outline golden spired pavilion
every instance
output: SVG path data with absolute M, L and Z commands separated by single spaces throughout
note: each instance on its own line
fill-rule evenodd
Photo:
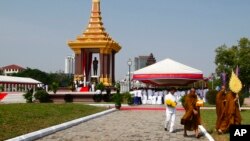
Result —
M 84 33 L 76 38 L 76 40 L 68 42 L 69 47 L 74 51 L 75 55 L 75 73 L 74 80 L 85 80 L 90 83 L 92 74 L 91 74 L 92 63 L 93 57 L 92 57 L 94 53 L 99 53 L 99 62 L 100 66 L 98 67 L 100 76 L 98 76 L 99 80 L 99 82 L 102 82 L 105 86 L 109 86 L 113 83 L 115 82 L 115 55 L 121 48 L 121 47 L 118 43 L 113 40 L 105 30 L 102 20 L 100 8 L 100 0 L 92 0 L 92 7 L 91 14 L 88 26 Z

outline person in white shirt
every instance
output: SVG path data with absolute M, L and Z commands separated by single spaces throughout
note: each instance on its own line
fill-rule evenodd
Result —
M 92 83 L 91 86 L 91 91 L 94 92 L 95 92 L 95 83 Z
M 142 103 L 142 88 L 139 88 L 137 91 L 138 100 L 138 104 L 141 105 Z
M 165 96 L 165 100 L 164 101 L 166 105 L 166 118 L 164 128 L 165 126 L 165 131 L 167 131 L 169 126 L 169 133 L 170 132 L 172 133 L 174 129 L 175 118 L 176 114 L 176 110 L 175 106 L 174 106 L 167 105 L 166 100 L 170 100 L 176 103 L 175 104 L 176 106 L 177 102 L 177 100 L 174 94 L 175 94 L 176 90 L 174 87 L 171 87 L 169 93 Z

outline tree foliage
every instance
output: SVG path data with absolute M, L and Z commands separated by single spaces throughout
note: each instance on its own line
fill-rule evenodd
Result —
M 51 86 L 51 88 L 54 93 L 55 95 L 59 87 L 59 84 L 57 82 L 53 82 Z
M 246 89 L 247 87 L 248 89 L 250 82 L 250 40 L 246 38 L 242 38 L 238 41 L 238 45 L 234 45 L 230 47 L 223 45 L 219 47 L 215 50 L 216 54 L 215 60 L 216 68 L 216 74 L 220 76 L 224 71 L 227 75 L 226 76 L 227 84 L 231 75 L 231 71 L 236 69 L 237 65 L 239 68 L 239 77 Z
M 49 85 L 51 86 L 53 82 L 58 83 L 59 87 L 64 87 L 71 86 L 73 82 L 73 77 L 67 74 L 62 73 L 64 72 L 48 73 L 44 72 L 38 69 L 36 69 L 26 68 L 25 70 L 15 74 L 13 74 L 13 76 L 24 77 L 29 77 L 39 81 L 43 83 L 44 84 Z
M 0 75 L 3 75 L 3 71 L 0 67 Z
M 37 69 L 26 68 L 26 69 L 18 73 L 12 75 L 15 75 L 13 76 L 24 77 L 29 77 L 39 81 L 43 83 L 44 84 L 48 84 L 50 83 L 50 79 L 47 73 Z

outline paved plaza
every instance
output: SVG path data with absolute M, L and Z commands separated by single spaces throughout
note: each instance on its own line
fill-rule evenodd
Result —
M 40 139 L 40 141 L 99 141 L 167 141 L 165 140 L 174 141 L 187 141 L 198 140 L 203 141 L 208 140 L 204 135 L 198 139 L 195 138 L 193 131 L 188 133 L 189 137 L 183 137 L 183 127 L 180 123 L 180 119 L 184 113 L 184 111 L 177 111 L 176 117 L 175 128 L 175 133 L 170 133 L 164 130 L 165 111 L 161 110 L 120 110 L 94 119 L 80 124 L 71 128 L 58 132 Z

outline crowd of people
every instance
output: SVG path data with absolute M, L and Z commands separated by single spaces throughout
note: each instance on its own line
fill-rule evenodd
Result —
M 217 116 L 216 123 L 215 127 L 218 134 L 223 134 L 228 132 L 231 125 L 240 125 L 242 120 L 240 112 L 239 98 L 238 94 L 235 93 L 230 90 L 226 90 L 226 87 L 222 85 L 221 90 L 219 90 L 216 96 L 216 114 Z M 195 137 L 198 138 L 202 135 L 200 133 L 199 135 L 198 127 L 201 123 L 200 109 L 200 105 L 198 104 L 199 98 L 197 91 L 195 88 L 191 88 L 188 92 L 184 99 L 184 105 L 185 112 L 181 119 L 180 123 L 185 126 L 184 127 L 184 136 L 188 136 L 186 131 L 194 131 L 195 133 Z M 168 103 L 167 102 L 168 99 L 172 101 L 177 104 L 177 100 L 175 96 L 174 95 L 176 90 L 175 88 L 171 88 L 169 93 L 166 96 L 166 121 L 164 127 L 165 130 L 167 131 L 169 127 L 169 132 L 173 132 L 174 128 L 175 118 L 175 113 L 176 109 L 174 104 Z
M 132 91 L 130 92 L 134 98 L 134 103 L 135 105 L 144 104 L 164 104 L 164 97 L 169 93 L 171 88 L 160 89 L 156 88 L 136 88 Z M 175 96 L 177 100 L 177 104 L 181 104 L 181 98 L 189 93 L 189 91 L 191 90 L 187 89 L 179 88 L 181 89 L 176 89 L 174 96 Z M 197 88 L 196 93 L 199 99 L 201 99 L 205 102 L 207 101 L 206 99 L 206 95 L 208 91 L 208 89 L 206 88 L 202 89 L 198 89 Z
M 203 100 L 203 102 L 206 102 L 206 95 L 209 89 L 197 89 L 193 88 L 189 89 L 178 89 L 171 87 L 172 88 L 162 90 L 158 89 L 134 89 L 131 93 L 134 97 L 134 104 L 166 104 L 166 118 L 164 126 L 164 131 L 174 132 L 175 117 L 176 111 L 176 105 L 181 103 L 180 99 L 185 95 L 184 102 L 184 106 L 185 112 L 181 119 L 180 123 L 184 126 L 184 136 L 188 136 L 187 131 L 195 131 L 195 137 L 198 138 L 202 135 L 199 134 L 198 127 L 201 123 L 200 109 L 200 105 L 197 105 L 198 101 Z M 226 89 L 223 85 L 216 96 L 216 113 L 217 117 L 215 126 L 216 130 L 219 134 L 228 133 L 230 125 L 240 125 L 242 120 L 240 115 L 239 98 L 238 94 Z

